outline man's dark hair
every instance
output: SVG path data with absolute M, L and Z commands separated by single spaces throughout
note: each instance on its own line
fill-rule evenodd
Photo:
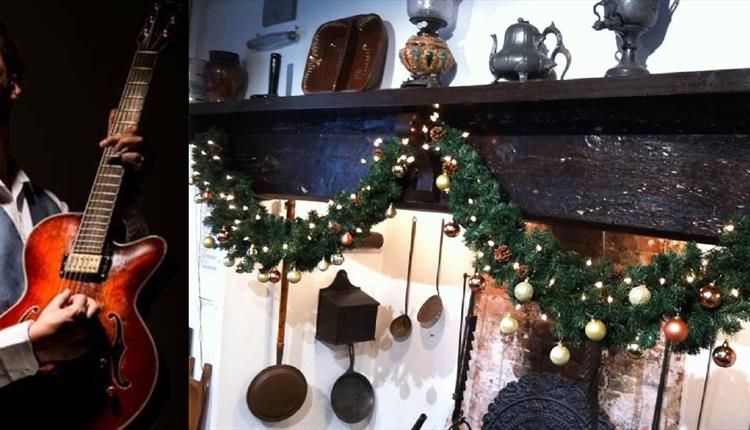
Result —
M 23 66 L 19 59 L 16 47 L 9 35 L 6 26 L 0 21 L 0 55 L 5 65 L 7 72 L 9 78 L 13 78 L 20 79 L 23 71 Z

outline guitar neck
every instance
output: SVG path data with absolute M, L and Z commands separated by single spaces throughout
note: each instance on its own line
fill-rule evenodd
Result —
M 107 147 L 103 152 L 84 212 L 80 228 L 74 244 L 73 252 L 83 254 L 102 254 L 105 245 L 125 170 L 123 166 L 117 163 L 117 154 L 113 148 Z M 156 51 L 138 50 L 134 55 L 126 83 L 121 96 L 117 112 L 109 132 L 110 136 L 120 134 L 126 131 L 129 127 L 138 125 L 147 93 L 149 88 L 158 52 Z

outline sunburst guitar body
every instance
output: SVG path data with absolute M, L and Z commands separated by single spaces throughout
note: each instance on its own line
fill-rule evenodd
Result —
M 98 316 L 98 332 L 92 340 L 92 351 L 81 360 L 48 366 L 35 375 L 16 382 L 0 391 L 0 419 L 4 420 L 20 416 L 34 428 L 119 429 L 131 422 L 143 408 L 153 392 L 157 380 L 158 360 L 154 342 L 135 305 L 140 291 L 153 272 L 157 269 L 166 252 L 166 243 L 161 237 L 151 236 L 126 244 L 111 244 L 107 256 L 109 260 L 106 278 L 100 281 L 85 282 L 61 276 L 61 265 L 72 249 L 81 224 L 82 214 L 62 214 L 48 218 L 35 227 L 27 240 L 24 253 L 24 261 L 27 283 L 23 298 L 0 317 L 0 327 L 4 328 L 29 319 L 35 319 L 57 293 L 67 288 L 94 298 L 102 306 Z

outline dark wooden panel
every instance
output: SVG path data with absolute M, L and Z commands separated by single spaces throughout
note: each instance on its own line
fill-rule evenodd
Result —
M 750 215 L 746 202 L 750 200 L 750 69 L 683 73 L 624 79 L 592 79 L 436 89 L 386 90 L 352 94 L 317 95 L 241 101 L 229 104 L 192 105 L 190 127 L 194 133 L 215 126 L 230 132 L 233 162 L 256 178 L 258 192 L 269 197 L 292 196 L 324 200 L 340 190 L 353 190 L 368 167 L 359 163 L 360 158 L 370 159 L 373 138 L 395 136 L 398 114 L 432 110 L 431 103 L 441 102 L 441 113 L 448 123 L 471 131 L 474 143 L 510 196 L 531 220 L 589 225 L 607 229 L 713 242 L 720 222 L 735 213 Z M 428 210 L 446 210 L 445 205 L 427 193 L 409 193 L 400 206 Z

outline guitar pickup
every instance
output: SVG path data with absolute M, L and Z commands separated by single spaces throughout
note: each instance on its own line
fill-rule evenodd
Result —
M 63 260 L 60 275 L 63 278 L 80 280 L 86 282 L 95 282 L 105 280 L 111 265 L 111 257 L 105 255 L 76 253 L 72 253 L 65 256 Z

